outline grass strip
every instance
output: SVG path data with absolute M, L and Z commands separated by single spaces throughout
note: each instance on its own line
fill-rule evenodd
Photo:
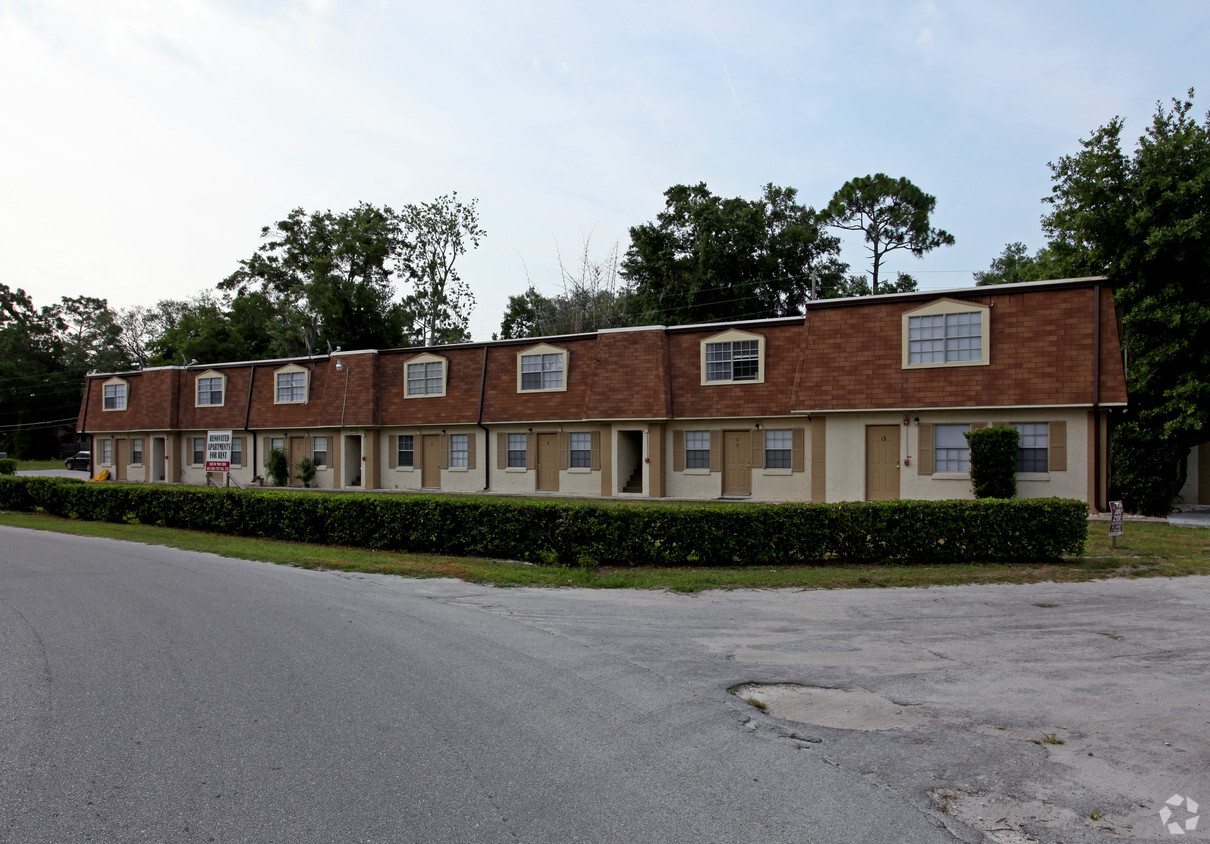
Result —
M 238 537 L 197 531 L 144 525 L 79 521 L 38 514 L 0 512 L 0 524 L 158 545 L 312 569 L 385 574 L 419 578 L 446 577 L 501 587 L 522 586 L 636 589 L 661 589 L 689 593 L 709 589 L 814 589 L 912 587 L 992 583 L 1075 582 L 1115 577 L 1210 575 L 1210 531 L 1176 527 L 1158 523 L 1130 524 L 1114 550 L 1104 524 L 1092 524 L 1085 556 L 1048 564 L 986 564 L 842 565 L 766 567 L 606 568 L 544 566 L 489 559 L 402 553 Z

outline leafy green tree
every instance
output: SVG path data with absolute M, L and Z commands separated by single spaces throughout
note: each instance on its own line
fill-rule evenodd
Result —
M 1014 242 L 1006 245 L 1001 255 L 993 260 L 987 271 L 973 273 L 976 286 L 996 285 L 1050 279 L 1062 277 L 1064 273 L 1055 257 L 1047 247 L 1038 250 L 1033 256 L 1029 256 L 1026 244 L 1019 242 Z
M 954 244 L 954 237 L 944 230 L 933 228 L 929 220 L 937 202 L 934 197 L 925 193 L 905 178 L 894 179 L 881 173 L 872 176 L 858 177 L 846 182 L 836 193 L 823 213 L 828 225 L 843 230 L 863 232 L 872 263 L 872 294 L 879 293 L 880 268 L 887 253 L 905 249 L 918 258 L 937 247 Z
M 1122 149 L 1123 119 L 1116 117 L 1080 143 L 1083 149 L 1052 164 L 1051 210 L 1042 220 L 1051 251 L 1069 275 L 1109 275 L 1121 317 L 1122 341 L 1127 353 L 1130 405 L 1126 421 L 1117 427 L 1114 438 L 1114 481 L 1130 510 L 1165 515 L 1183 482 L 1184 457 L 1192 446 L 1210 440 L 1210 248 L 1210 114 L 1200 122 L 1192 114 L 1193 90 L 1185 100 L 1173 99 L 1171 110 L 1160 106 L 1132 152 Z
M 622 263 L 622 274 L 631 286 L 636 321 L 680 324 L 728 319 L 777 317 L 801 313 L 803 304 L 811 298 L 823 298 L 842 282 L 847 266 L 839 261 L 839 239 L 826 234 L 814 209 L 798 204 L 796 190 L 767 184 L 758 200 L 714 196 L 703 182 L 695 186 L 676 185 L 665 191 L 666 205 L 655 221 L 630 228 L 631 243 Z
M 427 346 L 469 340 L 468 326 L 475 299 L 468 285 L 461 278 L 456 267 L 457 259 L 470 248 L 477 248 L 486 233 L 479 224 L 476 198 L 464 204 L 454 192 L 429 202 L 404 206 L 396 218 L 401 232 L 401 246 L 397 260 L 398 274 L 412 283 L 412 291 L 403 302 L 410 321 L 410 340 Z
M 250 258 L 240 261 L 240 268 L 217 285 L 221 290 L 235 293 L 237 301 L 259 291 L 263 300 L 245 299 L 247 312 L 272 313 L 273 352 L 285 355 L 304 353 L 326 344 L 348 348 L 384 348 L 402 345 L 405 337 L 406 309 L 394 299 L 396 293 L 390 265 L 403 246 L 397 217 L 393 209 L 362 203 L 352 210 L 337 214 L 330 211 L 308 213 L 297 207 L 285 219 L 262 229 L 263 243 Z
M 873 295 L 869 277 L 864 274 L 847 275 L 844 282 L 835 289 L 834 297 L 852 297 Z M 884 283 L 879 295 L 894 293 L 913 292 L 918 289 L 918 282 L 912 275 L 898 271 L 895 283 Z

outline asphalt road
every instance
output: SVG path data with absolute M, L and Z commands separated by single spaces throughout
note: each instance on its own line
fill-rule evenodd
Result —
M 574 615 L 584 593 L 520 590 L 504 592 L 450 581 L 418 581 L 312 572 L 155 547 L 0 527 L 0 839 L 12 842 L 330 842 L 378 841 L 946 842 L 959 824 L 878 780 L 836 764 L 819 749 L 752 720 L 757 711 L 726 690 L 747 674 L 693 638 L 700 626 L 677 633 L 659 620 L 644 634 L 641 618 L 609 619 L 608 597 L 589 611 L 590 630 L 559 632 L 542 624 L 543 614 Z M 714 603 L 679 597 L 680 607 L 697 607 L 699 626 L 718 612 Z M 518 604 L 500 612 L 497 596 Z

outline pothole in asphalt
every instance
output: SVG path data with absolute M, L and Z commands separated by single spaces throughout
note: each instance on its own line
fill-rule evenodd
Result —
M 732 687 L 729 691 L 776 718 L 828 728 L 871 731 L 912 727 L 925 722 L 927 715 L 917 707 L 901 705 L 868 691 L 813 687 L 794 684 L 771 684 L 749 683 Z

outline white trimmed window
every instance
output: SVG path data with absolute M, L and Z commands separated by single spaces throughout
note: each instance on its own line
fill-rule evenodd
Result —
M 939 473 L 970 473 L 970 453 L 969 444 L 964 434 L 972 430 L 969 424 L 939 424 L 934 426 L 934 472 Z
M 124 379 L 113 378 L 105 382 L 103 386 L 103 411 L 123 411 L 127 408 L 128 384 Z
M 449 447 L 450 451 L 449 464 L 450 468 L 467 468 L 469 464 L 469 434 L 454 434 L 449 436 Z
M 231 441 L 230 463 L 233 467 L 238 466 L 242 467 L 244 465 L 243 456 L 243 437 L 233 437 Z
M 709 431 L 685 431 L 685 469 L 710 469 L 710 460 L 711 436 Z
M 214 371 L 209 371 L 198 376 L 196 380 L 196 406 L 220 406 L 224 405 L 225 383 L 226 377 Z
M 708 338 L 701 343 L 701 384 L 764 383 L 764 362 L 765 340 L 761 335 L 733 330 Z
M 506 466 L 510 468 L 525 468 L 527 464 L 526 460 L 527 456 L 527 436 L 525 433 L 515 434 L 511 433 L 507 435 L 507 459 Z
M 446 389 L 446 373 L 447 361 L 440 357 L 426 354 L 416 357 L 406 364 L 406 384 L 405 395 L 409 397 L 432 396 L 444 396 Z
M 399 435 L 397 443 L 396 464 L 399 467 L 414 467 L 414 435 Z
M 943 299 L 903 315 L 902 364 L 903 368 L 950 366 L 964 366 L 988 364 L 990 308 L 979 304 Z
M 308 399 L 309 372 L 304 368 L 296 365 L 291 365 L 275 371 L 275 404 L 298 403 L 306 403 Z
M 193 437 L 191 440 L 191 465 L 203 465 L 205 462 L 205 455 L 206 437 Z
M 565 391 L 568 360 L 568 354 L 566 350 L 546 345 L 541 345 L 518 353 L 517 392 Z
M 791 430 L 766 430 L 764 435 L 765 447 L 765 469 L 793 469 L 793 436 Z
M 131 464 L 141 464 L 143 461 L 143 448 L 144 442 L 143 438 L 131 438 Z
M 316 436 L 312 438 L 312 460 L 315 465 L 319 467 L 326 467 L 328 456 L 328 438 L 325 436 Z
M 569 435 L 569 468 L 592 468 L 592 434 L 588 432 L 574 432 Z
M 1013 423 L 1012 427 L 1018 430 L 1018 446 L 1016 471 L 1020 473 L 1045 473 L 1049 471 L 1049 423 Z
M 101 442 L 101 463 L 104 465 L 112 465 L 113 459 L 113 443 L 112 439 L 103 439 Z

